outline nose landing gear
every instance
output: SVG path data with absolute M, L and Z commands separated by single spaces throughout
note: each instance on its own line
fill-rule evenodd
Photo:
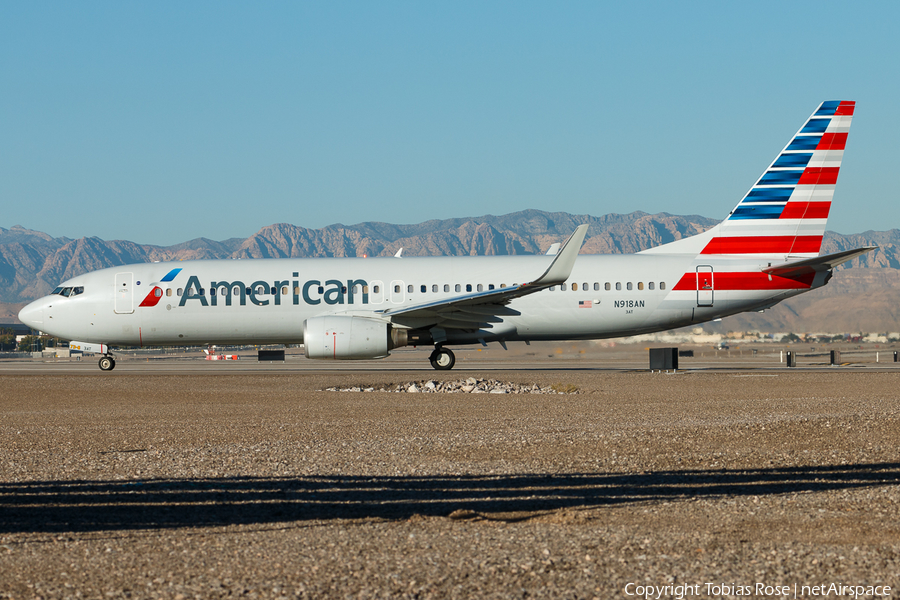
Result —
M 441 346 L 436 346 L 429 359 L 434 369 L 439 370 L 451 370 L 455 364 L 455 354 L 450 350 Z
M 99 368 L 104 371 L 110 371 L 114 369 L 116 364 L 115 359 L 110 355 L 105 355 L 99 359 Z

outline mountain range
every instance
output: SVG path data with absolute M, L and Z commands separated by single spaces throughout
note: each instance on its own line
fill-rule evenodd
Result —
M 48 293 L 61 281 L 87 271 L 131 263 L 221 258 L 343 257 L 393 255 L 402 247 L 405 256 L 446 255 L 506 255 L 543 253 L 552 243 L 562 241 L 581 223 L 591 224 L 581 253 L 631 253 L 696 234 L 716 224 L 716 220 L 694 215 L 684 216 L 638 212 L 597 216 L 527 210 L 505 215 L 428 221 L 409 225 L 368 222 L 350 226 L 335 224 L 318 230 L 282 223 L 266 226 L 247 239 L 235 238 L 219 241 L 201 238 L 170 246 L 145 245 L 123 240 L 106 241 L 92 236 L 76 239 L 52 236 L 18 226 L 0 230 L 0 321 L 11 322 L 22 304 Z M 733 316 L 706 329 L 813 332 L 883 332 L 899 330 L 900 266 L 900 229 L 848 235 L 826 232 L 821 252 L 830 253 L 873 244 L 879 248 L 842 266 L 827 287 L 784 302 L 767 312 Z

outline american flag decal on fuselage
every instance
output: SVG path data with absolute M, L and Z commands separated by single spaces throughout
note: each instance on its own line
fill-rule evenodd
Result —
M 795 257 L 814 257 L 819 252 L 855 105 L 852 101 L 829 101 L 821 104 L 722 224 L 700 253 L 710 255 L 780 255 Z

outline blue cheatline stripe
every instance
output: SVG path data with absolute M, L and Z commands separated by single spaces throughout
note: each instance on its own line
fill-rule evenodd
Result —
M 773 165 L 773 167 L 783 168 L 786 167 L 798 167 L 805 168 L 813 155 L 810 153 L 798 153 L 794 154 L 782 154 Z
M 161 282 L 169 282 L 173 280 L 183 268 L 175 268 L 165 275 L 161 280 Z
M 841 101 L 825 101 L 821 106 L 814 116 L 830 116 L 834 114 Z
M 800 132 L 801 133 L 823 133 L 827 128 L 831 120 L 830 118 L 811 118 L 806 124 Z
M 799 136 L 794 138 L 786 149 L 787 150 L 814 150 L 818 145 L 822 136 Z
M 779 218 L 784 208 L 784 205 L 771 205 L 769 206 L 764 205 L 760 206 L 738 206 L 728 219 L 775 219 Z
M 802 170 L 793 170 L 791 171 L 769 171 L 764 174 L 757 184 L 758 185 L 796 185 L 798 182 L 804 171 Z
M 755 188 L 749 192 L 742 202 L 787 202 L 795 188 Z

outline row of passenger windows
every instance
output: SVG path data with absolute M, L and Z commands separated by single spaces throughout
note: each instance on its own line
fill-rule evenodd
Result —
M 566 291 L 570 289 L 574 291 L 601 291 L 601 284 L 597 282 L 591 283 L 585 282 L 580 284 L 576 282 L 569 285 L 564 283 L 559 286 L 560 291 Z M 611 291 L 613 287 L 617 291 L 625 290 L 632 291 L 633 289 L 644 290 L 645 282 L 636 282 L 617 283 L 605 282 L 602 287 L 606 291 Z M 453 284 L 453 292 L 480 292 L 485 291 L 485 284 Z M 241 294 L 242 290 L 236 287 L 224 287 L 217 289 L 210 289 L 210 295 L 228 296 L 230 288 L 232 295 L 237 296 Z M 278 293 L 278 289 L 259 286 L 255 289 L 247 288 L 242 292 L 249 294 L 261 295 L 270 294 L 274 295 Z M 438 293 L 442 290 L 445 294 L 451 292 L 451 284 L 432 284 L 429 290 L 433 293 Z M 369 286 L 354 286 L 352 290 L 353 294 L 369 293 Z M 393 284 L 393 294 L 401 293 L 402 289 L 401 284 Z M 382 291 L 380 285 L 372 285 L 372 292 L 379 295 Z M 647 290 L 656 290 L 656 282 L 648 282 L 646 286 Z M 428 293 L 430 286 L 420 285 L 418 290 L 422 293 Z M 282 295 L 287 295 L 291 289 L 287 286 L 283 286 L 280 291 Z M 416 285 L 408 284 L 406 293 L 414 293 Z M 317 286 L 317 293 L 322 295 L 325 291 L 324 286 Z M 666 290 L 665 282 L 658 282 L 659 290 Z M 174 293 L 178 296 L 183 296 L 183 288 L 178 288 Z M 165 289 L 166 296 L 173 296 L 173 289 Z M 294 295 L 300 295 L 301 291 L 300 287 L 294 287 Z M 487 290 L 496 290 L 495 284 L 487 284 Z M 197 292 L 201 295 L 206 295 L 206 290 L 202 288 Z M 347 293 L 347 287 L 343 286 L 341 290 L 342 295 Z M 548 289 L 555 292 L 558 286 L 553 286 Z M 500 284 L 499 288 L 506 288 L 507 284 Z M 81 293 L 84 288 L 74 288 L 81 291 L 72 293 Z M 194 289 L 189 291 L 197 293 Z
M 569 285 L 564 283 L 559 286 L 560 291 L 565 291 L 570 288 L 574 291 L 601 291 L 601 285 L 598 281 L 591 284 L 586 282 L 580 284 L 576 282 Z M 485 284 L 453 284 L 453 292 L 480 292 L 485 291 Z M 57 287 L 51 295 L 72 296 L 82 294 L 85 289 L 81 286 L 76 287 Z M 210 295 L 228 296 L 230 288 L 232 295 L 237 296 L 241 294 L 242 290 L 236 287 L 223 287 L 219 289 L 210 289 Z M 259 286 L 254 289 L 246 288 L 243 293 L 259 295 L 270 294 L 274 295 L 278 293 L 278 289 Z M 431 284 L 430 289 L 431 293 L 438 293 L 441 289 L 445 293 L 451 293 L 451 284 Z M 606 282 L 603 286 L 604 290 L 611 291 L 615 285 L 615 291 L 621 291 L 624 283 L 618 282 L 614 283 Z M 169 288 L 165 290 L 165 295 L 170 297 L 174 294 L 178 296 L 183 296 L 183 287 L 176 290 Z M 401 293 L 401 284 L 393 284 L 393 294 Z M 419 291 L 424 294 L 429 291 L 429 285 L 419 285 Z M 375 285 L 371 287 L 374 294 L 382 293 L 381 286 Z M 283 286 L 280 291 L 282 295 L 287 295 L 291 289 L 287 286 Z M 625 289 L 630 291 L 634 289 L 633 282 L 625 282 Z M 645 282 L 636 282 L 636 290 L 644 290 Z M 655 290 L 656 282 L 647 282 L 647 289 Z M 410 283 L 407 287 L 407 293 L 413 293 L 416 287 Z M 324 294 L 324 286 L 317 286 L 317 293 Z M 369 294 L 369 286 L 362 286 L 362 293 Z M 666 290 L 665 282 L 659 282 L 659 290 Z M 353 286 L 353 294 L 359 294 L 360 286 Z M 496 289 L 495 284 L 487 284 L 487 291 Z M 300 287 L 294 287 L 294 294 L 299 295 L 301 292 Z M 198 295 L 206 295 L 206 290 L 201 288 Z M 344 294 L 348 293 L 345 285 L 340 291 Z M 506 288 L 507 284 L 500 284 L 498 288 Z M 557 287 L 553 286 L 548 289 L 555 292 Z
M 623 289 L 623 283 L 619 282 L 613 284 L 609 282 L 604 282 L 604 291 L 611 291 L 614 284 L 615 290 L 620 291 Z M 588 282 L 581 284 L 580 291 L 586 291 L 591 290 Z M 625 282 L 625 289 L 630 291 L 634 289 L 634 282 Z M 656 282 L 651 281 L 646 284 L 648 290 L 655 290 Z M 644 282 L 637 282 L 636 287 L 637 290 L 644 290 L 645 286 Z M 579 291 L 579 283 L 571 283 L 571 291 Z M 593 291 L 600 291 L 600 284 L 597 282 L 593 282 Z M 665 282 L 659 282 L 659 290 L 665 290 L 666 286 Z M 567 291 L 567 283 L 562 283 L 559 288 L 563 291 Z M 548 289 L 555 291 L 555 286 Z

